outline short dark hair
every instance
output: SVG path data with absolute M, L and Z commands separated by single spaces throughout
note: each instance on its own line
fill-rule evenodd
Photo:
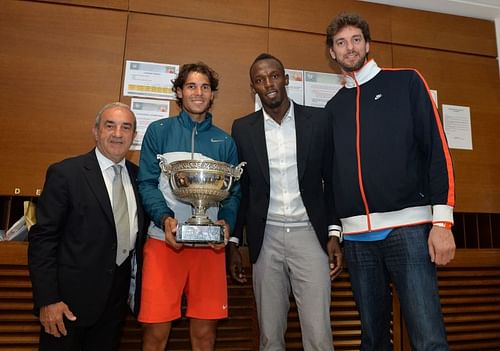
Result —
M 269 59 L 274 60 L 278 63 L 283 74 L 284 76 L 285 74 L 285 69 L 283 63 L 276 57 L 270 54 L 266 53 L 260 53 L 255 59 L 250 67 L 249 72 L 251 82 L 252 80 L 252 70 L 255 64 L 260 61 Z
M 176 79 L 172 80 L 173 87 L 173 91 L 176 92 L 178 88 L 182 89 L 188 77 L 191 72 L 197 72 L 203 74 L 207 76 L 210 84 L 211 89 L 213 92 L 217 91 L 219 82 L 219 78 L 217 73 L 207 65 L 201 61 L 196 63 L 184 64 L 181 68 L 178 75 L 177 75 Z M 178 106 L 182 108 L 182 98 L 177 97 L 176 102 Z
M 355 13 L 348 13 L 342 12 L 335 17 L 328 26 L 326 30 L 326 43 L 328 48 L 333 48 L 333 37 L 343 28 L 347 26 L 353 26 L 361 29 L 363 35 L 366 42 L 370 42 L 371 40 L 370 31 L 368 23 L 359 15 Z

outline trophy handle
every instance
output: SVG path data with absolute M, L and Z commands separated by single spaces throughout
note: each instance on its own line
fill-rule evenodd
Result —
M 248 163 L 246 162 L 242 162 L 237 165 L 237 166 L 232 169 L 232 175 L 235 181 L 239 180 L 243 172 L 243 167 Z
M 160 169 L 169 176 L 171 175 L 172 171 L 172 167 L 165 156 L 158 154 L 156 158 L 160 160 L 159 165 Z

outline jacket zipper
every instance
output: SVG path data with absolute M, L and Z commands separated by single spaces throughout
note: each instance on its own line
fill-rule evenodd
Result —
M 354 73 L 353 72 L 352 77 L 356 85 L 356 154 L 357 158 L 358 178 L 358 182 L 361 195 L 367 218 L 368 231 L 371 231 L 371 223 L 370 212 L 364 188 L 363 182 L 363 178 L 361 168 L 361 159 L 360 136 L 360 87 Z
M 191 157 L 192 161 L 194 159 L 195 145 L 195 135 L 197 135 L 197 128 L 196 124 L 195 124 L 192 131 L 191 142 Z

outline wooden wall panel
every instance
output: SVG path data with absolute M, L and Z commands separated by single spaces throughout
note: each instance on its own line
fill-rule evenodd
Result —
M 374 59 L 380 67 L 394 67 L 393 63 L 392 50 L 392 45 L 383 43 L 373 42 L 370 45 L 370 49 L 368 59 Z
M 266 30 L 262 28 L 161 16 L 132 13 L 130 16 L 127 34 L 127 48 L 125 54 L 126 60 L 133 60 L 180 64 L 202 61 L 209 65 L 219 74 L 220 80 L 219 87 L 212 110 L 215 124 L 229 132 L 234 119 L 240 117 L 253 111 L 253 98 L 249 85 L 248 70 L 255 57 L 262 52 L 267 51 L 268 42 Z M 170 107 L 176 112 L 176 105 L 173 100 Z M 130 97 L 123 97 L 126 103 L 130 102 Z M 138 156 L 136 152 L 132 160 L 137 160 Z
M 33 314 L 32 292 L 27 265 L 27 243 L 19 242 L 0 242 L 0 351 L 38 351 L 38 342 L 40 327 L 39 321 Z M 247 277 L 248 283 L 241 285 L 228 282 L 229 318 L 219 321 L 217 331 L 217 350 L 236 351 L 250 351 L 258 349 L 258 334 L 255 308 L 250 275 Z M 141 349 L 142 333 L 139 323 L 130 314 L 125 324 L 124 334 L 121 340 L 120 351 L 136 351 Z M 185 317 L 174 322 L 168 347 L 169 350 L 190 350 L 189 338 L 188 321 Z
M 497 55 L 495 36 L 495 26 L 493 21 L 489 21 L 424 11 L 419 11 L 397 7 L 391 8 L 392 35 L 393 43 L 451 51 L 496 57 Z
M 2 100 L 0 107 L 0 138 L 3 147 L 0 156 L 1 173 L 0 194 L 13 194 L 14 187 L 19 187 L 22 195 L 34 195 L 37 188 L 42 187 L 47 165 L 63 158 L 86 151 L 94 145 L 91 131 L 97 110 L 105 103 L 119 99 L 127 13 L 106 10 L 21 1 L 4 1 L 0 9 L 0 76 L 2 82 L 0 89 Z
M 344 272 L 332 283 L 331 304 L 330 316 L 334 347 L 338 351 L 355 351 L 359 350 L 361 339 L 360 323 L 358 314 L 352 293 L 348 273 Z M 285 335 L 286 349 L 288 351 L 296 350 L 297 351 L 304 350 L 302 339 L 302 335 L 297 305 L 292 295 L 290 299 L 291 303 L 288 318 L 287 330 Z
M 196 19 L 203 19 L 208 20 L 268 27 L 268 14 L 269 0 L 241 0 L 237 1 L 219 0 L 190 0 L 176 1 L 154 0 L 130 0 L 130 11 L 158 14 L 181 17 Z
M 25 243 L 13 242 L 0 242 L 0 350 L 7 351 L 15 350 L 22 351 L 28 350 L 33 351 L 38 350 L 38 342 L 40 327 L 38 320 L 33 314 L 32 291 L 27 268 L 27 246 Z
M 269 29 L 269 53 L 276 56 L 282 61 L 286 68 L 325 72 L 332 72 L 336 69 L 335 65 L 331 65 L 324 39 L 324 35 L 283 30 Z
M 451 150 L 454 161 L 456 181 L 456 210 L 464 212 L 500 213 L 500 171 L 500 153 L 495 150 L 499 150 L 500 140 L 498 130 L 500 111 L 500 84 L 497 59 L 491 58 L 393 45 L 393 58 L 395 67 L 410 67 L 418 69 L 425 77 L 431 89 L 437 89 L 439 108 L 443 104 L 470 106 L 471 116 L 473 150 Z
M 490 221 L 491 225 L 493 248 L 500 248 L 500 234 L 499 236 L 500 230 L 500 214 L 493 214 Z
M 480 248 L 484 249 L 493 248 L 500 248 L 500 242 L 498 233 L 500 232 L 500 228 L 496 227 L 496 223 L 500 217 L 500 214 L 488 213 L 466 213 L 454 212 L 454 222 L 453 231 L 457 248 Z
M 361 325 L 352 292 L 347 269 L 332 282 L 331 309 L 331 320 L 333 339 L 335 350 L 350 351 L 358 351 L 361 341 Z
M 438 282 L 446 327 L 451 350 L 483 351 L 500 349 L 500 251 L 491 249 L 468 250 L 457 250 L 455 259 L 447 266 L 438 268 Z M 27 244 L 18 242 L 1 242 L 0 247 L 0 350 L 18 351 L 37 350 L 39 326 L 39 322 L 32 314 L 32 294 L 27 267 Z M 243 285 L 228 283 L 230 308 L 228 319 L 219 322 L 216 350 L 247 351 L 258 350 L 258 330 L 251 281 L 251 274 L 248 266 L 247 271 L 248 283 Z M 332 308 L 331 312 L 334 346 L 337 351 L 359 351 L 360 339 L 360 325 L 351 290 L 348 273 L 346 270 L 332 284 Z M 168 350 L 189 350 L 188 319 L 182 318 L 173 324 Z M 131 351 L 140 349 L 142 335 L 140 327 L 133 317 L 129 316 L 127 320 L 120 350 Z M 300 327 L 296 307 L 292 300 L 292 306 L 288 317 L 287 350 L 302 350 Z M 409 351 L 408 339 L 404 334 L 398 301 L 394 300 L 393 338 L 394 350 Z
M 425 75 L 431 88 L 438 90 L 439 104 L 471 105 L 474 151 L 453 150 L 457 179 L 457 211 L 500 213 L 500 171 L 498 121 L 500 114 L 500 86 L 492 22 L 391 7 L 350 0 L 244 0 L 239 2 L 219 0 L 174 2 L 159 0 L 44 0 L 22 1 L 4 0 L 0 9 L 0 97 L 0 138 L 2 145 L 0 156 L 0 194 L 12 195 L 15 186 L 21 187 L 21 195 L 34 195 L 36 189 L 41 187 L 47 164 L 86 151 L 94 145 L 90 132 L 96 111 L 105 103 L 119 99 L 128 103 L 131 98 L 121 96 L 122 72 L 125 59 L 179 64 L 203 60 L 220 74 L 221 84 L 213 109 L 216 124 L 229 131 L 233 119 L 253 111 L 253 97 L 249 88 L 248 69 L 257 54 L 268 51 L 282 59 L 286 67 L 328 72 L 333 71 L 324 47 L 324 31 L 330 20 L 341 10 L 360 12 L 370 23 L 373 40 L 371 54 L 382 67 L 415 67 Z M 453 350 L 491 350 L 500 348 L 498 299 L 499 275 L 498 250 L 459 250 L 452 264 L 439 270 L 443 308 Z M 24 243 L 0 243 L 0 350 L 36 350 L 39 324 L 31 313 L 31 290 L 26 268 L 26 247 Z M 220 347 L 229 350 L 257 350 L 257 331 L 251 284 L 243 286 L 230 285 L 231 317 L 220 325 Z M 336 351 L 359 350 L 359 320 L 354 307 L 347 272 L 333 283 L 332 322 Z M 465 213 L 458 219 L 463 247 L 491 245 L 499 247 L 500 215 L 483 216 Z M 142 334 L 138 324 L 129 317 L 122 346 L 122 350 L 138 350 Z M 182 320 L 176 324 L 172 334 L 171 349 L 187 349 L 187 322 Z M 290 348 L 300 349 L 300 332 L 296 311 L 291 308 L 288 340 Z M 395 351 L 404 344 L 399 308 L 395 301 L 394 331 Z M 138 152 L 131 154 L 132 161 L 138 162 Z M 10 203 L 0 210 L 10 212 Z
M 438 273 L 439 288 L 444 318 L 449 342 L 450 350 L 467 350 L 471 351 L 490 350 L 500 350 L 500 256 L 498 250 L 468 250 L 461 250 L 457 252 L 457 258 L 448 266 L 439 268 Z
M 129 0 L 32 0 L 35 1 L 43 2 L 58 3 L 70 5 L 75 5 L 91 7 L 105 8 L 114 9 L 127 10 L 128 6 Z
M 376 41 L 391 42 L 391 19 L 390 14 L 392 7 L 388 6 L 357 1 L 351 0 L 316 0 L 300 1 L 278 0 L 270 0 L 270 27 L 294 31 L 318 33 L 324 35 L 327 27 L 331 20 L 339 13 L 344 11 L 360 13 L 370 24 L 372 39 Z
M 11 195 L 16 187 L 21 189 L 20 195 L 32 195 L 43 185 L 43 177 L 48 164 L 72 155 L 84 152 L 94 145 L 90 131 L 94 114 L 103 103 L 119 99 L 129 103 L 130 97 L 121 97 L 122 72 L 125 59 L 175 63 L 203 60 L 216 69 L 221 77 L 221 88 L 213 109 L 216 123 L 228 131 L 234 119 L 253 110 L 253 99 L 248 82 L 248 67 L 259 52 L 269 51 L 281 58 L 287 67 L 338 72 L 337 66 L 329 61 L 324 45 L 324 30 L 329 21 L 340 11 L 359 11 L 371 23 L 373 39 L 371 55 L 383 67 L 422 67 L 432 87 L 438 89 L 440 102 L 472 106 L 474 152 L 454 150 L 458 182 L 458 211 L 499 211 L 498 154 L 487 154 L 498 147 L 500 141 L 495 133 L 499 106 L 498 66 L 494 58 L 496 54 L 491 22 L 446 15 L 434 14 L 351 0 L 321 0 L 301 1 L 269 0 L 230 2 L 224 0 L 171 2 L 156 0 L 81 0 L 21 1 L 5 0 L 0 10 L 0 77 L 3 82 L 0 91 L 3 101 L 0 108 L 1 123 L 0 137 L 5 146 L 0 157 L 0 164 L 5 167 L 0 184 L 0 194 Z M 418 50 L 410 46 L 429 46 L 440 50 Z M 449 50 L 474 53 L 472 55 L 452 54 Z M 392 39 L 405 45 L 394 45 L 394 59 L 391 44 Z M 137 162 L 139 153 L 132 152 L 131 159 Z M 95 8 L 100 6 L 124 11 Z

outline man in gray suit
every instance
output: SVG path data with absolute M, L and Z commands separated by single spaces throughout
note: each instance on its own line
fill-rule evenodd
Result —
M 237 145 L 240 161 L 247 162 L 241 181 L 242 196 L 236 228 L 229 244 L 229 267 L 232 278 L 240 282 L 246 281 L 241 270 L 241 256 L 237 247 L 243 241 L 243 227 L 246 231 L 252 264 L 254 293 L 256 300 L 260 332 L 260 350 L 285 350 L 285 335 L 290 294 L 293 290 L 299 313 L 304 350 L 333 350 L 330 317 L 331 280 L 338 275 L 342 268 L 342 252 L 339 244 L 340 238 L 328 233 L 329 224 L 334 223 L 334 219 L 331 189 L 331 144 L 328 121 L 323 110 L 299 105 L 291 101 L 287 95 L 288 77 L 280 60 L 268 54 L 260 54 L 250 68 L 251 87 L 261 100 L 263 109 L 235 121 L 232 128 L 232 135 Z

